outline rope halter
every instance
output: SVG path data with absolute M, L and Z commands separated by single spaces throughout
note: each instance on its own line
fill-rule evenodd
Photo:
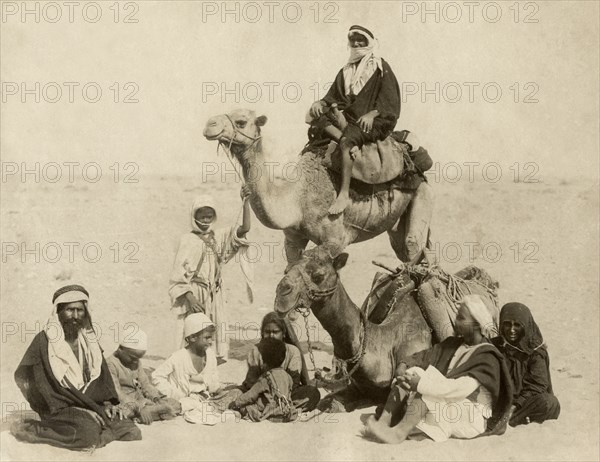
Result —
M 367 342 L 366 344 L 367 331 L 366 327 L 367 321 L 365 314 L 359 309 L 360 319 L 359 344 L 358 351 L 350 358 L 347 359 L 335 358 L 343 364 L 343 381 L 350 383 L 351 376 L 358 370 L 361 360 L 365 353 Z M 335 282 L 331 287 L 324 289 L 320 289 L 312 280 L 304 268 L 300 267 L 298 270 L 306 287 L 307 297 L 312 301 L 325 298 L 334 294 L 337 289 L 339 278 L 336 271 L 336 278 Z M 293 309 L 302 315 L 305 323 L 309 353 L 312 364 L 315 371 L 315 377 L 319 377 L 321 381 L 327 382 L 324 378 L 321 370 L 316 367 L 309 334 L 308 317 L 310 314 L 310 308 L 304 305 L 300 296 Z M 349 372 L 347 369 L 348 364 L 354 364 Z M 327 381 L 333 383 L 338 381 Z
M 253 137 L 241 131 L 236 125 L 229 115 L 225 114 L 232 127 L 233 135 L 229 140 L 229 143 L 227 147 L 227 150 L 230 156 L 231 154 L 231 147 L 234 143 L 235 138 L 238 134 L 248 139 L 252 140 L 252 143 L 247 146 L 240 154 L 241 155 L 251 148 L 256 142 L 262 138 L 262 136 Z M 223 145 L 225 148 L 225 144 L 219 139 L 219 145 Z

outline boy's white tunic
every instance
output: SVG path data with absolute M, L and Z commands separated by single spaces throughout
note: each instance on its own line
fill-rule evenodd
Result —
M 223 302 L 220 271 L 220 266 L 228 262 L 239 252 L 239 258 L 246 281 L 250 286 L 248 260 L 245 255 L 249 242 L 244 238 L 239 238 L 237 234 L 238 224 L 228 228 L 222 228 L 212 231 L 214 236 L 214 249 L 199 236 L 200 231 L 194 219 L 195 211 L 203 207 L 210 207 L 217 211 L 209 196 L 202 196 L 195 201 L 191 211 L 191 222 L 194 232 L 187 233 L 181 237 L 178 250 L 170 277 L 169 293 L 174 313 L 178 316 L 177 337 L 177 348 L 183 347 L 183 321 L 188 312 L 188 307 L 185 297 L 186 292 L 191 292 L 200 302 L 205 309 L 206 313 L 216 325 L 216 356 L 221 357 L 227 357 L 228 345 L 226 334 L 228 325 L 223 308 Z
M 203 370 L 199 373 L 194 367 L 190 353 L 187 349 L 183 348 L 174 353 L 153 372 L 152 377 L 154 386 L 163 394 L 167 397 L 180 400 L 189 396 L 194 393 L 213 392 L 217 391 L 220 385 L 217 367 L 217 362 L 214 350 L 211 348 L 206 349 L 206 364 Z

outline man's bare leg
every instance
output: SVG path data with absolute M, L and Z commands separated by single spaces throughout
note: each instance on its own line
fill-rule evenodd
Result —
M 329 214 L 334 215 L 342 213 L 351 203 L 349 192 L 352 169 L 354 161 L 350 153 L 352 149 L 358 149 L 343 138 L 340 142 L 340 148 L 342 156 L 342 179 L 340 191 L 334 202 L 329 209 Z
M 379 425 L 379 422 L 370 419 L 367 423 L 368 429 L 368 433 L 384 443 L 391 444 L 399 444 L 403 442 L 420 421 L 424 418 L 428 411 L 427 407 L 418 394 L 409 405 L 407 411 L 401 421 L 394 427 L 389 427 L 386 425 Z

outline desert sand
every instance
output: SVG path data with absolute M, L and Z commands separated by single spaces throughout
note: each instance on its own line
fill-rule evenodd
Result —
M 505 435 L 468 441 L 454 440 L 439 444 L 428 441 L 410 441 L 400 446 L 385 446 L 361 438 L 362 420 L 375 410 L 371 407 L 348 414 L 312 415 L 310 421 L 282 424 L 227 421 L 213 427 L 185 423 L 183 418 L 142 427 L 143 441 L 131 443 L 116 442 L 88 454 L 17 442 L 7 431 L 15 410 L 28 408 L 11 378 L 24 350 L 50 313 L 52 292 L 64 283 L 81 282 L 91 293 L 91 313 L 99 330 L 105 355 L 117 348 L 118 330 L 131 321 L 150 334 L 150 345 L 145 365 L 153 368 L 174 349 L 166 284 L 180 234 L 188 231 L 188 207 L 195 194 L 210 192 L 218 197 L 220 225 L 233 224 L 239 210 L 239 187 L 234 182 L 200 186 L 195 177 L 139 176 L 139 183 L 118 185 L 104 180 L 94 184 L 48 184 L 6 183 L 2 196 L 2 234 L 4 242 L 57 242 L 97 243 L 104 253 L 97 263 L 88 262 L 76 251 L 71 264 L 65 256 L 53 264 L 49 253 L 36 264 L 32 254 L 24 264 L 18 256 L 7 256 L 2 268 L 2 314 L 3 326 L 1 384 L 3 423 L 0 439 L 3 460 L 145 460 L 464 460 L 598 460 L 598 224 L 598 184 L 591 181 L 569 181 L 540 178 L 538 183 L 515 182 L 506 178 L 494 185 L 483 181 L 432 182 L 437 199 L 432 228 L 434 242 L 440 247 L 440 262 L 447 271 L 455 271 L 470 263 L 486 268 L 500 283 L 500 302 L 521 301 L 531 307 L 549 346 L 553 383 L 562 408 L 559 420 L 508 430 Z M 239 268 L 233 260 L 225 268 L 227 309 L 233 340 L 230 360 L 220 367 L 222 382 L 240 383 L 245 373 L 244 353 L 258 338 L 257 326 L 264 314 L 273 308 L 274 290 L 285 266 L 281 233 L 264 227 L 254 218 L 249 237 L 257 249 L 255 302 L 249 305 Z M 350 246 L 348 264 L 341 272 L 342 281 L 357 305 L 363 302 L 376 269 L 371 263 L 374 258 L 394 266 L 395 260 L 384 235 L 367 242 Z M 318 367 L 331 365 L 331 341 L 311 315 L 311 339 L 322 342 L 316 356 Z M 120 248 L 133 242 L 138 250 L 127 264 L 109 248 L 117 242 Z M 480 243 L 473 249 L 493 246 L 502 250 L 501 256 L 474 251 L 471 259 L 468 254 L 468 242 Z M 510 249 L 516 242 L 521 249 L 533 242 L 525 256 Z M 451 246 L 462 248 L 462 258 L 456 262 Z M 299 332 L 306 338 L 301 320 L 296 321 Z
M 2 82 L 0 232 L 2 244 L 0 283 L 1 348 L 0 389 L 2 412 L 0 460 L 599 460 L 599 193 L 598 2 L 537 1 L 531 2 L 238 2 L 170 1 L 78 2 L 71 22 L 66 2 L 4 2 L 0 45 Z M 379 51 L 395 72 L 402 91 L 402 111 L 397 128 L 414 131 L 437 163 L 437 174 L 429 175 L 436 197 L 431 234 L 442 268 L 451 273 L 471 263 L 482 267 L 500 282 L 499 302 L 520 301 L 530 306 L 548 344 L 554 389 L 562 405 L 560 420 L 508 430 L 504 436 L 440 443 L 410 441 L 393 448 L 361 438 L 362 421 L 375 407 L 288 424 L 228 422 L 212 427 L 189 424 L 181 419 L 142 427 L 143 441 L 111 444 L 90 454 L 19 443 L 8 432 L 11 420 L 28 408 L 12 378 L 27 346 L 50 315 L 52 293 L 64 284 L 81 283 L 91 292 L 91 311 L 105 355 L 115 350 L 121 331 L 139 326 L 151 336 L 145 367 L 154 367 L 174 350 L 173 323 L 167 291 L 169 275 L 180 235 L 189 231 L 189 208 L 196 194 L 210 193 L 217 197 L 220 226 L 231 226 L 240 212 L 239 185 L 224 156 L 215 157 L 216 145 L 201 137 L 207 119 L 240 106 L 270 117 L 262 133 L 275 142 L 274 158 L 283 163 L 306 143 L 305 113 L 348 59 L 346 33 L 356 23 L 372 29 L 380 43 Z M 231 358 L 220 367 L 222 382 L 240 383 L 245 373 L 244 355 L 257 339 L 260 319 L 273 308 L 275 288 L 285 269 L 282 232 L 266 228 L 254 218 L 251 233 L 256 288 L 254 304 L 249 303 L 239 267 L 234 260 L 224 268 L 226 307 L 232 339 Z M 377 270 L 371 260 L 397 264 L 386 235 L 348 248 L 349 260 L 340 277 L 355 303 L 361 306 Z M 331 365 L 331 341 L 312 316 L 308 319 L 311 339 L 318 342 L 317 367 Z M 24 7 L 41 9 L 37 22 L 35 12 L 22 16 Z M 72 180 L 65 162 L 77 163 Z M 306 342 L 303 323 L 297 319 L 297 330 Z M 466 162 L 476 162 L 472 182 Z M 81 173 L 92 162 L 102 169 L 101 175 L 93 168 Z M 103 17 L 93 22 L 98 3 Z M 494 166 L 502 168 L 496 183 Z M 54 22 L 57 6 L 62 18 Z M 57 165 L 63 170 L 55 182 Z

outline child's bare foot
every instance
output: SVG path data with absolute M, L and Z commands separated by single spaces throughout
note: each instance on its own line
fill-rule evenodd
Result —
M 330 207 L 328 212 L 330 215 L 334 215 L 341 214 L 351 203 L 348 193 L 341 192 Z

